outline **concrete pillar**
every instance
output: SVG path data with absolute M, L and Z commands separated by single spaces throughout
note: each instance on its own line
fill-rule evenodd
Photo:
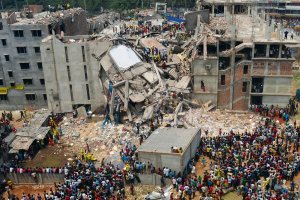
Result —
M 267 44 L 266 51 L 266 57 L 269 58 L 270 48 L 270 44 Z
M 235 7 L 236 6 L 232 5 L 232 10 L 231 14 L 234 15 L 235 13 Z
M 215 16 L 215 5 L 213 3 L 212 8 L 212 15 Z
M 282 52 L 282 44 L 280 44 L 279 47 L 279 58 L 281 58 Z
M 228 21 L 230 14 L 228 10 L 228 5 L 224 5 L 224 15 L 227 21 Z
M 277 29 L 277 35 L 279 40 L 283 40 L 283 38 L 281 34 L 281 25 L 282 27 L 281 23 L 279 23 Z
M 246 14 L 251 15 L 251 6 L 247 6 L 247 9 L 248 13 Z
M 230 63 L 231 72 L 230 79 L 230 96 L 229 109 L 232 109 L 233 108 L 234 94 L 234 89 L 235 73 L 235 51 L 233 51 L 231 56 Z M 235 40 L 231 40 L 231 48 L 234 48 L 236 43 L 236 41 Z

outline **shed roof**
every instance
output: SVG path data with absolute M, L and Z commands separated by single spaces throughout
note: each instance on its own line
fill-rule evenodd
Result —
M 15 150 L 28 150 L 31 145 L 35 139 L 33 138 L 27 137 L 17 136 L 14 141 L 10 144 L 10 148 L 11 147 Z
M 156 129 L 143 144 L 139 147 L 138 151 L 141 152 L 148 152 L 163 153 L 167 153 L 171 154 L 171 147 L 176 147 L 180 148 L 181 146 L 184 151 L 185 151 L 190 144 L 190 143 L 195 137 L 199 131 L 199 129 L 197 128 L 186 129 L 180 128 L 165 128 L 161 129 Z

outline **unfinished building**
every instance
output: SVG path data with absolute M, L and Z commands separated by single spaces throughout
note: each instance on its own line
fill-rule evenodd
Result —
M 281 107 L 285 107 L 291 95 L 292 65 L 295 60 L 288 46 L 299 43 L 296 38 L 294 40 L 290 38 L 284 39 L 283 33 L 280 27 L 275 28 L 275 24 L 274 20 L 270 20 L 268 16 L 266 20 L 262 19 L 255 15 L 256 12 L 243 12 L 243 14 L 233 14 L 227 11 L 225 17 L 212 17 L 208 24 L 201 23 L 199 19 L 198 34 L 192 40 L 188 41 L 186 45 L 191 45 L 186 50 L 186 57 L 192 61 L 191 69 L 193 76 L 193 98 L 203 103 L 211 100 L 218 108 L 240 110 L 247 110 L 250 104 L 263 105 L 277 105 Z M 225 4 L 225 10 L 232 8 L 232 4 Z
M 28 12 L 26 11 L 19 13 L 14 12 L 10 13 L 1 13 L 0 20 L 0 68 L 2 69 L 0 73 L 0 108 L 6 110 L 21 109 L 30 108 L 34 109 L 47 107 L 47 96 L 45 88 L 45 82 L 43 70 L 43 64 L 41 58 L 41 50 L 40 46 L 43 38 L 53 34 L 70 35 L 84 35 L 88 33 L 88 28 L 85 11 L 79 8 L 61 11 L 53 13 L 45 12 L 34 14 L 32 11 Z

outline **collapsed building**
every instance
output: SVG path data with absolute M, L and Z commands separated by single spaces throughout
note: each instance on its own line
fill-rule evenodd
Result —
M 158 68 L 154 62 L 150 63 L 145 62 L 143 58 L 136 49 L 131 48 L 120 40 L 118 43 L 108 50 L 106 54 L 100 59 L 100 79 L 106 90 L 106 94 L 109 104 L 109 108 L 108 112 L 111 120 L 115 120 L 122 116 L 122 111 L 126 112 L 127 120 L 132 121 L 134 117 L 138 121 L 146 121 L 152 119 L 153 116 L 159 112 L 170 113 L 174 113 L 174 122 L 176 125 L 177 121 L 176 116 L 183 106 L 183 102 L 181 102 L 175 94 L 180 94 L 185 102 L 186 107 L 191 102 L 183 98 L 190 93 L 189 89 L 191 77 L 187 76 L 177 77 L 177 81 L 173 77 L 166 78 L 162 76 L 166 73 L 160 68 Z

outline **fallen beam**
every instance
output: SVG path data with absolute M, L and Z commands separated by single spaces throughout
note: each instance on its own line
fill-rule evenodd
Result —
M 110 102 L 110 110 L 109 115 L 110 113 L 110 119 L 113 120 L 114 120 L 113 112 L 114 110 L 115 94 L 115 89 L 113 89 L 112 92 Z
M 125 99 L 124 106 L 124 110 L 127 111 L 128 107 L 129 92 L 129 82 L 130 81 L 126 80 L 125 85 Z
M 164 88 L 164 85 L 162 80 L 158 69 L 155 63 L 153 61 L 152 63 L 155 69 L 157 75 L 162 88 Z
M 180 102 L 177 106 L 174 113 L 174 124 L 177 125 L 178 121 L 178 117 L 177 119 L 178 114 L 182 107 L 183 103 L 184 102 Z
M 125 84 L 126 81 L 124 80 L 122 81 L 121 81 L 113 85 L 114 88 L 118 87 L 124 84 Z

